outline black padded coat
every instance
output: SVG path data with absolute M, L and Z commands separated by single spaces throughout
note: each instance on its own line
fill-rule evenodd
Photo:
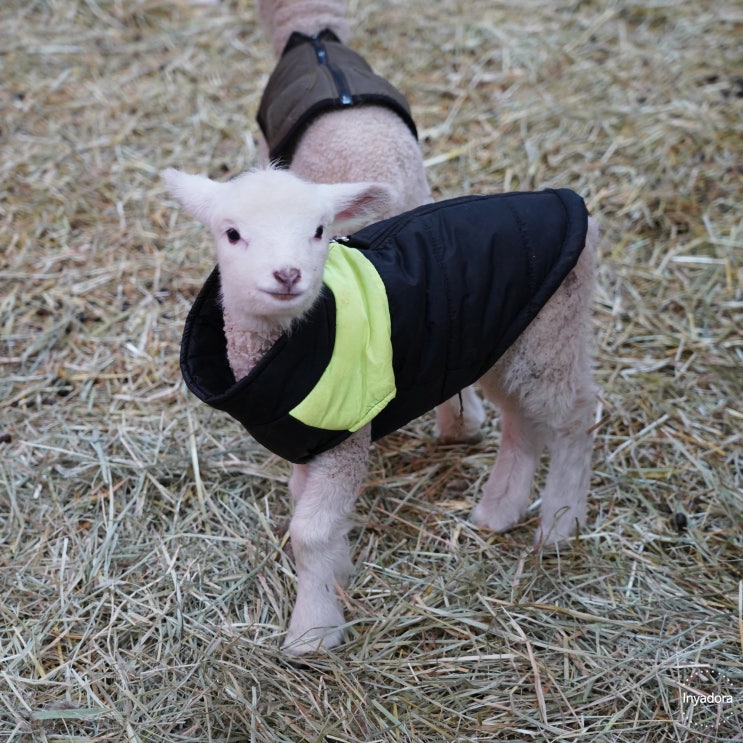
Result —
M 235 417 L 263 446 L 297 464 L 335 446 L 368 422 L 376 440 L 433 408 L 482 376 L 520 335 L 574 267 L 586 242 L 587 212 L 583 200 L 571 190 L 466 197 L 430 204 L 372 225 L 331 245 L 322 293 L 310 311 L 274 345 L 248 376 L 236 382 L 227 361 L 218 268 L 211 273 L 189 313 L 182 340 L 181 367 L 187 385 L 201 400 Z

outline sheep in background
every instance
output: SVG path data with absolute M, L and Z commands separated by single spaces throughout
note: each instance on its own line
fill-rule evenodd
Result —
M 374 74 L 365 60 L 344 45 L 350 34 L 344 1 L 340 0 L 257 0 L 259 19 L 267 31 L 278 63 L 264 91 L 258 114 L 262 137 L 260 144 L 261 160 L 285 165 L 299 178 L 319 183 L 364 182 L 384 183 L 390 187 L 391 198 L 376 206 L 376 213 L 367 210 L 362 217 L 346 218 L 331 226 L 334 233 L 360 227 L 372 220 L 391 216 L 432 201 L 415 127 L 407 100 L 389 82 Z M 464 442 L 478 439 L 486 413 L 474 390 L 466 389 L 456 399 L 445 402 L 436 408 L 436 437 L 445 442 Z
M 366 470 L 368 445 L 475 381 L 502 412 L 502 441 L 498 457 L 472 516 L 474 523 L 500 532 L 512 527 L 525 515 L 541 450 L 546 447 L 551 456 L 535 541 L 540 545 L 565 541 L 585 522 L 592 447 L 593 388 L 589 344 L 597 229 L 579 196 L 566 190 L 461 198 L 423 206 L 328 244 L 324 228 L 339 218 L 362 217 L 388 207 L 395 194 L 384 184 L 311 184 L 281 170 L 259 170 L 223 183 L 169 169 L 162 173 L 173 196 L 214 234 L 218 264 L 193 305 L 184 333 L 180 364 L 189 387 L 202 400 L 233 415 L 264 445 L 294 463 L 289 486 L 295 505 L 290 531 L 297 571 L 297 596 L 284 645 L 289 653 L 300 654 L 339 644 L 344 620 L 334 586 L 347 581 L 352 565 L 346 539 L 350 516 Z
M 258 116 L 263 136 L 262 151 L 274 161 L 282 161 L 300 178 L 320 183 L 361 182 L 387 183 L 394 192 L 394 198 L 374 217 L 381 219 L 432 201 L 414 124 L 407 101 L 390 83 L 373 74 L 364 59 L 344 46 L 350 32 L 344 2 L 340 0 L 257 0 L 259 16 L 270 37 L 272 47 L 278 63 L 264 93 Z M 307 91 L 327 78 L 332 79 L 322 103 L 313 101 L 314 110 L 304 119 Z M 277 129 L 286 136 L 286 142 L 276 141 Z M 297 127 L 287 132 L 286 118 Z M 294 61 L 285 59 L 290 53 L 298 57 Z M 286 49 L 290 39 L 294 44 L 291 50 Z

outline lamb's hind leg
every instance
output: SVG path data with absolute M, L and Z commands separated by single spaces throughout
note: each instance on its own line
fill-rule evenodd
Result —
M 543 446 L 542 436 L 538 426 L 531 421 L 513 400 L 498 399 L 493 396 L 501 410 L 501 444 L 495 464 L 485 485 L 481 499 L 470 516 L 475 524 L 499 532 L 505 531 L 516 525 L 524 516 L 529 504 L 534 475 Z
M 595 402 L 595 394 L 591 385 L 587 385 L 585 389 L 578 392 L 573 406 L 565 420 L 551 427 L 546 443 L 550 454 L 549 468 L 542 496 L 540 526 L 535 533 L 535 543 L 549 545 L 564 542 L 574 535 L 586 522 L 586 504 L 590 481 L 593 441 L 592 424 Z
M 295 511 L 290 524 L 290 532 L 297 573 L 297 596 L 284 645 L 286 652 L 297 655 L 337 645 L 343 640 L 340 628 L 344 621 L 336 591 L 336 583 L 344 585 L 350 575 L 352 567 L 346 536 L 350 527 L 350 515 L 366 470 L 370 439 L 369 430 L 365 427 L 334 449 L 316 457 L 307 464 L 295 468 L 290 485 L 296 504 Z
M 587 374 L 584 383 L 575 393 L 572 403 L 563 414 L 551 408 L 546 400 L 538 415 L 536 411 L 529 412 L 514 401 L 499 399 L 491 390 L 491 395 L 502 411 L 502 430 L 501 447 L 480 501 L 473 511 L 472 519 L 475 524 L 501 532 L 515 526 L 525 514 L 529 504 L 533 478 L 541 452 L 545 444 L 550 455 L 549 468 L 542 497 L 540 526 L 535 535 L 535 543 L 547 545 L 563 542 L 571 537 L 586 520 L 586 502 L 590 478 L 593 435 L 591 429 L 595 394 Z

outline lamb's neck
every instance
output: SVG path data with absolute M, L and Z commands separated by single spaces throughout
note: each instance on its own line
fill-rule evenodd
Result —
M 257 323 L 254 327 L 246 327 L 245 323 L 238 322 L 225 310 L 224 315 L 224 330 L 227 343 L 227 357 L 236 380 L 242 379 L 253 369 L 284 332 L 282 326 Z
M 276 0 L 272 3 L 263 3 L 264 6 L 270 6 L 270 14 L 266 12 L 264 22 L 269 30 L 274 53 L 278 59 L 292 32 L 297 31 L 311 36 L 326 28 L 330 28 L 343 41 L 347 40 L 349 33 L 349 26 L 345 14 L 345 3 L 341 0 Z

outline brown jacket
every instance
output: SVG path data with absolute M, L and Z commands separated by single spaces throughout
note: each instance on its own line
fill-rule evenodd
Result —
M 326 29 L 311 37 L 295 31 L 291 36 L 274 71 L 269 79 L 260 104 L 257 120 L 268 145 L 270 158 L 279 165 L 288 167 L 301 134 L 315 117 L 328 111 L 356 105 L 370 104 L 386 106 L 400 115 L 417 139 L 417 132 L 406 97 L 387 81 L 375 74 L 363 58 L 342 44 L 332 31 Z

